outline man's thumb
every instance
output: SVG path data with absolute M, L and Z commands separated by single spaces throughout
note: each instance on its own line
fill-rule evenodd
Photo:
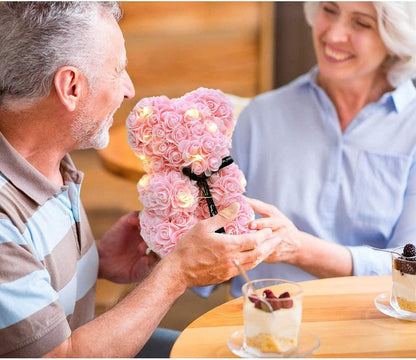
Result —
M 224 225 L 229 222 L 235 219 L 238 213 L 240 206 L 241 205 L 237 202 L 234 202 L 227 207 L 220 211 L 217 216 L 223 219 L 227 222 L 225 223 L 224 224 Z
M 208 227 L 210 231 L 215 231 L 223 227 L 235 219 L 238 213 L 240 206 L 239 202 L 234 202 L 227 207 L 222 210 L 216 215 L 208 219 L 204 220 L 206 222 L 206 226 Z

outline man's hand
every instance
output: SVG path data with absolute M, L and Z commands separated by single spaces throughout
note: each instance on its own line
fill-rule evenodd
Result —
M 99 255 L 99 277 L 107 279 L 119 283 L 139 282 L 147 276 L 159 259 L 157 255 L 152 252 L 148 255 L 146 253 L 147 246 L 140 235 L 140 229 L 138 216 L 138 212 L 132 212 L 121 217 L 110 230 L 106 232 L 102 238 L 97 243 Z
M 187 287 L 208 285 L 223 282 L 238 274 L 238 271 L 232 261 L 237 260 L 246 270 L 254 267 L 270 255 L 276 245 L 276 239 L 271 237 L 272 231 L 268 228 L 245 234 L 237 235 L 231 235 L 215 233 L 216 230 L 224 226 L 235 218 L 239 209 L 239 203 L 234 203 L 213 217 L 203 220 L 190 229 L 178 242 L 173 251 L 166 257 L 177 264 L 176 275 L 180 276 Z

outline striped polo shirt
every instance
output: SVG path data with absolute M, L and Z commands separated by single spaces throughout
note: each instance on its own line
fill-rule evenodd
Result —
M 50 351 L 70 336 L 71 331 L 94 318 L 95 287 L 98 271 L 98 254 L 90 227 L 80 200 L 80 189 L 83 173 L 77 170 L 68 154 L 61 162 L 61 171 L 64 181 L 64 186 L 58 186 L 52 183 L 25 160 L 7 141 L 0 132 L 0 357 L 38 357 Z

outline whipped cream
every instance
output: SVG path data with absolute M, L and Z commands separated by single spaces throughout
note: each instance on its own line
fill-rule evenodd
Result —
M 405 299 L 409 301 L 416 301 L 416 275 L 404 273 L 398 270 L 393 268 L 392 272 L 393 286 L 392 290 L 394 295 Z
M 294 299 L 293 302 L 293 307 L 288 309 L 282 308 L 271 313 L 255 308 L 253 303 L 247 300 L 244 305 L 244 332 L 246 337 L 253 337 L 259 334 L 269 334 L 276 337 L 288 339 L 295 339 L 297 338 L 301 321 L 302 309 L 301 301 Z

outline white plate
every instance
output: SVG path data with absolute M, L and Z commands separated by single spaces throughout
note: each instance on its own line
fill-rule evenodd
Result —
M 308 356 L 312 354 L 319 348 L 320 344 L 320 340 L 318 336 L 306 330 L 301 328 L 299 334 L 299 345 L 296 351 L 289 354 L 285 353 L 280 356 L 283 357 L 299 358 Z M 227 340 L 227 344 L 230 350 L 236 355 L 240 357 L 247 358 L 259 357 L 259 355 L 248 352 L 243 343 L 244 341 L 243 329 L 233 332 Z M 263 357 L 280 357 L 274 353 L 272 355 Z
M 398 312 L 391 306 L 390 301 L 390 293 L 388 292 L 387 292 L 379 294 L 375 299 L 374 301 L 377 309 L 384 314 L 397 319 L 403 320 L 416 321 L 416 312 L 414 315 L 408 314 L 410 315 L 405 315 Z

